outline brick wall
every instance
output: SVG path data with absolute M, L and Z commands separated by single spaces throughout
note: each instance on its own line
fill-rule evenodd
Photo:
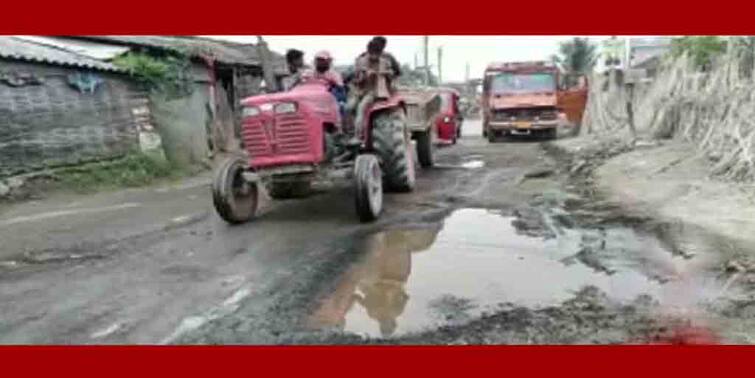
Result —
M 92 71 L 103 80 L 93 93 L 82 93 L 68 83 L 68 75 L 87 70 L 0 59 L 0 74 L 30 74 L 42 80 L 42 84 L 13 87 L 0 80 L 0 177 L 53 166 L 65 165 L 123 155 L 131 149 L 138 148 L 138 130 L 132 109 L 145 106 L 146 96 L 134 87 L 125 75 Z

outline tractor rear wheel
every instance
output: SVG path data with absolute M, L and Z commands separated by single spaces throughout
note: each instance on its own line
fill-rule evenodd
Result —
M 430 130 L 425 131 L 416 133 L 416 145 L 417 155 L 420 165 L 424 168 L 432 167 L 434 163 L 433 156 L 433 151 L 432 140 Z
M 259 200 L 257 184 L 253 182 L 246 181 L 242 175 L 247 169 L 246 163 L 243 158 L 236 157 L 232 157 L 223 162 L 219 167 L 216 172 L 212 187 L 213 203 L 216 210 L 221 217 L 227 222 L 233 224 L 243 223 L 248 221 L 256 215 L 258 208 Z
M 405 192 L 413 191 L 415 184 L 415 171 L 413 154 L 404 116 L 401 110 L 381 112 L 373 118 L 372 136 L 373 148 L 382 162 L 382 168 L 384 175 L 384 187 L 390 191 Z

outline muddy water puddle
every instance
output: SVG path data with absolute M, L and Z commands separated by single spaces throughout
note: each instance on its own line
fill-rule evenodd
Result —
M 435 168 L 452 169 L 477 169 L 484 168 L 486 165 L 482 155 L 467 155 L 462 158 L 461 161 L 453 163 L 441 163 L 439 162 L 435 164 Z
M 462 209 L 451 213 L 442 223 L 385 230 L 371 235 L 356 244 L 363 257 L 340 277 L 334 290 L 325 294 L 309 320 L 308 327 L 320 329 L 336 329 L 374 337 L 389 337 L 423 330 L 445 324 L 461 323 L 505 305 L 535 308 L 556 305 L 572 297 L 574 293 L 587 286 L 597 287 L 614 301 L 627 302 L 646 294 L 660 301 L 668 300 L 676 305 L 685 306 L 698 297 L 702 288 L 716 286 L 708 282 L 677 284 L 684 275 L 686 260 L 672 255 L 656 240 L 649 236 L 636 234 L 631 229 L 601 230 L 556 230 L 555 237 L 547 238 L 522 234 L 515 226 L 517 218 L 484 209 Z

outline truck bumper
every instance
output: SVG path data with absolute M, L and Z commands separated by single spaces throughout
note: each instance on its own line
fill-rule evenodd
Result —
M 557 119 L 552 121 L 541 121 L 525 122 L 512 122 L 490 121 L 488 124 L 489 129 L 495 131 L 521 131 L 523 132 L 529 130 L 544 130 L 556 128 L 558 124 Z

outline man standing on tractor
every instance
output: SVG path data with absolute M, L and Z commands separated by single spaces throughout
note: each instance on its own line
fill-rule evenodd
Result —
M 395 77 L 398 77 L 402 75 L 400 64 L 395 57 L 391 54 L 385 51 L 387 44 L 387 39 L 382 36 L 377 36 L 372 38 L 371 42 L 375 43 L 382 52 L 383 57 L 389 60 L 391 67 L 394 72 Z M 364 52 L 358 57 L 360 58 L 368 54 L 368 52 Z
M 289 73 L 288 77 L 284 78 L 283 83 L 283 90 L 286 91 L 290 89 L 299 81 L 299 77 L 301 73 L 305 68 L 304 59 L 304 54 L 302 51 L 295 49 L 289 49 L 285 56 Z
M 388 90 L 393 92 L 393 78 L 400 74 L 400 66 L 393 56 L 384 52 L 387 40 L 383 37 L 375 37 L 367 44 L 367 51 L 359 55 L 355 63 L 355 70 L 349 93 L 349 99 L 346 105 L 346 112 L 348 121 L 352 121 L 353 136 L 349 142 L 350 145 L 361 145 L 360 137 L 362 133 L 364 112 L 377 98 L 379 90 L 379 80 L 378 75 L 385 75 Z

